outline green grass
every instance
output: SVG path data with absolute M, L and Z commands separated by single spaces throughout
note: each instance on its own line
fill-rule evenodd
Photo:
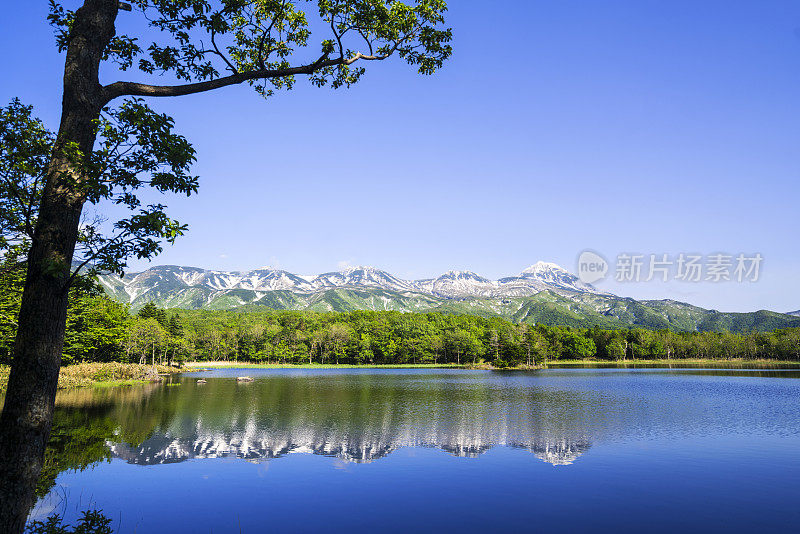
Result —
M 156 366 L 155 373 L 152 366 L 145 364 L 139 364 L 111 362 L 109 363 L 83 363 L 61 367 L 59 375 L 58 389 L 65 389 L 87 387 L 106 387 L 127 386 L 149 382 L 158 374 L 171 374 L 185 370 L 177 367 Z M 0 391 L 5 391 L 11 366 L 0 365 Z

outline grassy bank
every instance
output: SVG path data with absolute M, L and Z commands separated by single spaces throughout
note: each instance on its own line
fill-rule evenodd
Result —
M 128 364 L 112 362 L 110 363 L 84 363 L 62 367 L 59 374 L 58 389 L 64 389 L 86 387 L 92 386 L 99 387 L 106 387 L 137 384 L 159 380 L 159 375 L 181 372 L 182 368 L 158 365 L 154 368 L 146 364 Z M 5 391 L 10 370 L 10 366 L 4 365 L 0 367 L 0 391 Z

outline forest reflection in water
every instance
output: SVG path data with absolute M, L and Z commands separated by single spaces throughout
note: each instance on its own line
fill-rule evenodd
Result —
M 245 385 L 230 377 L 207 378 L 207 384 L 198 384 L 193 377 L 176 378 L 171 383 L 119 388 L 70 390 L 59 393 L 54 427 L 38 494 L 43 495 L 52 487 L 59 472 L 68 469 L 83 469 L 98 461 L 119 458 L 133 464 L 152 465 L 201 458 L 232 457 L 254 460 L 277 458 L 289 453 L 305 452 L 335 457 L 352 462 L 369 462 L 385 456 L 402 446 L 435 447 L 458 456 L 475 457 L 496 445 L 526 449 L 547 463 L 567 466 L 590 448 L 593 435 L 608 424 L 607 416 L 616 413 L 599 396 L 524 386 L 506 380 L 452 373 L 416 373 L 411 375 L 331 373 L 302 376 L 288 373 L 261 377 Z

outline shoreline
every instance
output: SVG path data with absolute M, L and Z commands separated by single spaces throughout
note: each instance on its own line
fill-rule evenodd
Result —
M 703 365 L 715 366 L 738 365 L 788 366 L 800 368 L 800 362 L 794 361 L 755 359 L 732 359 L 728 360 L 708 359 L 645 359 L 618 361 L 594 359 L 590 360 L 558 360 L 548 361 L 547 364 L 502 368 L 493 367 L 490 363 L 462 364 L 323 364 L 263 363 L 224 361 L 201 361 L 185 362 L 183 366 L 193 373 L 204 369 L 303 369 L 356 369 L 363 368 L 386 369 L 453 369 L 476 370 L 534 370 L 546 368 L 590 366 L 625 367 L 648 366 L 656 365 L 660 366 Z
M 495 368 L 490 363 L 446 364 L 325 364 L 258 363 L 227 361 L 202 361 L 184 362 L 181 367 L 156 365 L 154 371 L 152 365 L 114 362 L 104 363 L 82 363 L 65 366 L 60 369 L 58 390 L 94 387 L 100 388 L 130 386 L 163 381 L 164 375 L 220 369 L 443 369 L 466 370 L 529 371 L 543 369 L 591 367 L 620 368 L 631 368 L 651 366 L 663 367 L 700 366 L 723 368 L 727 366 L 757 368 L 783 367 L 800 369 L 800 362 L 768 359 L 732 359 L 728 360 L 706 359 L 676 359 L 662 360 L 647 359 L 616 361 L 591 359 L 593 360 L 556 360 L 530 366 Z M 0 365 L 0 394 L 5 392 L 10 370 L 10 365 Z
M 738 358 L 734 359 L 664 359 L 610 360 L 555 360 L 547 363 L 551 366 L 608 365 L 616 366 L 647 365 L 755 365 L 773 365 L 796 366 L 800 367 L 800 361 L 793 361 L 769 359 L 751 359 Z
M 302 364 L 282 363 L 259 363 L 227 361 L 195 361 L 193 362 L 184 362 L 183 366 L 191 370 L 238 368 L 251 368 L 256 369 L 260 368 L 269 369 L 297 368 L 320 369 L 345 369 L 360 368 L 393 369 L 431 369 L 435 368 L 448 369 L 467 369 L 472 367 L 466 364 L 324 364 L 314 363 L 310 364 L 306 363 Z
M 171 375 L 187 371 L 184 367 L 155 365 L 155 368 L 149 364 L 142 364 L 109 362 L 107 363 L 80 363 L 61 367 L 59 374 L 58 390 L 93 387 L 99 388 L 127 386 L 161 382 L 163 375 Z M 10 370 L 10 365 L 0 365 L 0 394 L 5 392 Z

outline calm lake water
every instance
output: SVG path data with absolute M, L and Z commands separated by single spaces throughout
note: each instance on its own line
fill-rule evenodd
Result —
M 217 370 L 184 375 L 164 385 L 61 392 L 51 448 L 32 518 L 62 511 L 71 522 L 79 510 L 95 506 L 111 517 L 118 532 L 309 532 L 326 531 L 425 532 L 531 531 L 654 532 L 798 532 L 800 521 L 800 372 L 788 370 L 616 369 L 551 369 L 525 373 L 451 370 L 250 370 Z M 253 383 L 236 383 L 235 375 L 253 375 Z

